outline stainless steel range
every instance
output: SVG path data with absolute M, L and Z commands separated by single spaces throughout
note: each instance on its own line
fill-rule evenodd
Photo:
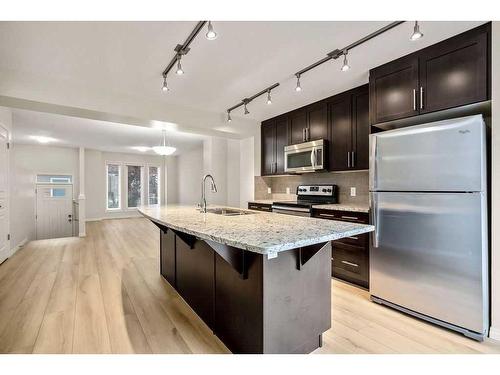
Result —
M 297 195 L 297 199 L 292 201 L 281 201 L 273 202 L 272 209 L 273 213 L 278 213 L 299 216 L 304 216 L 306 217 L 311 216 L 313 205 L 322 204 L 333 204 L 338 203 L 337 197 L 338 189 L 337 185 L 329 184 L 322 184 L 320 185 L 298 185 L 296 193 Z

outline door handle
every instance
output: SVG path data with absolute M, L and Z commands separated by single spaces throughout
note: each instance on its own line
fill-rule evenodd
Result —
M 413 110 L 415 111 L 417 110 L 416 99 L 416 89 L 413 89 Z
M 423 109 L 424 107 L 423 91 L 423 86 L 420 86 L 420 109 Z
M 351 167 L 350 162 L 350 152 L 347 152 L 347 165 L 349 169 Z
M 359 267 L 359 265 L 354 263 L 342 260 L 341 263 L 349 265 L 355 267 Z
M 352 151 L 351 154 L 352 157 L 351 166 L 353 169 L 355 166 L 355 151 Z
M 303 128 L 303 133 L 302 131 L 303 138 L 303 142 L 307 141 L 306 140 L 306 132 L 305 134 L 306 130 L 307 129 Z
M 306 141 L 309 141 L 310 137 L 309 128 L 305 128 L 306 132 Z
M 375 227 L 374 231 L 372 233 L 372 242 L 373 248 L 378 248 L 379 244 L 378 239 L 378 230 L 377 219 L 378 215 L 377 210 L 377 201 L 374 193 L 370 193 L 370 202 L 371 200 L 370 208 L 372 219 L 372 223 Z
M 312 153 L 311 151 L 311 164 L 313 168 L 314 170 L 316 166 L 315 160 L 316 162 L 316 149 L 313 149 Z

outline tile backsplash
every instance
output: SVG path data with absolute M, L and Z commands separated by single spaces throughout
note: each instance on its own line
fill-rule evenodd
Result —
M 339 188 L 339 203 L 368 204 L 368 171 L 354 171 L 352 172 L 334 172 L 316 173 L 288 176 L 277 176 L 269 177 L 255 176 L 255 200 L 264 199 L 283 200 L 296 198 L 295 192 L 298 185 L 309 184 L 336 184 Z M 351 186 L 356 188 L 356 196 L 351 198 L 350 193 Z M 287 188 L 290 188 L 290 194 L 285 193 Z M 271 194 L 268 193 L 268 188 L 271 188 Z

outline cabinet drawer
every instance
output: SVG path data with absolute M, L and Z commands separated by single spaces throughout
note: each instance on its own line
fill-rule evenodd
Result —
M 345 246 L 343 247 L 334 247 L 332 261 L 332 276 L 366 287 L 368 286 L 368 263 L 367 254 L 364 248 L 361 248 L 352 246 L 350 247 Z
M 270 212 L 272 211 L 272 205 L 270 204 L 266 204 L 249 202 L 248 205 L 248 209 L 261 211 Z
M 334 246 L 344 244 L 350 246 L 357 246 L 363 248 L 365 248 L 368 244 L 368 233 L 364 233 L 362 234 L 356 235 L 348 237 L 342 238 L 333 242 Z
M 313 217 L 321 218 L 325 219 L 345 221 L 352 222 L 368 224 L 369 222 L 369 214 L 362 212 L 340 211 L 336 210 L 320 209 L 315 209 L 313 212 Z

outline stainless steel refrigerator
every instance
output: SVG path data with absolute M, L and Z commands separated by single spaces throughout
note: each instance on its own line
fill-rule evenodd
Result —
M 489 324 L 487 192 L 486 167 L 486 127 L 481 115 L 458 118 L 377 133 L 370 136 L 370 203 L 373 223 L 376 229 L 373 233 L 370 249 L 370 292 L 373 301 L 384 304 L 460 332 L 479 341 L 486 335 Z

